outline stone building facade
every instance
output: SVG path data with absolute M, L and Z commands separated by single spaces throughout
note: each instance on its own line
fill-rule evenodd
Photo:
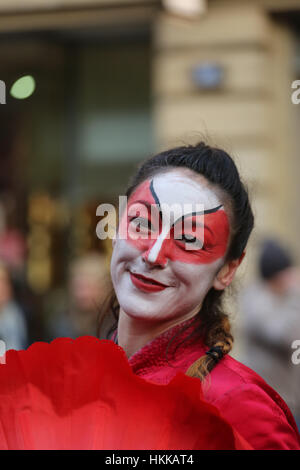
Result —
M 300 76 L 300 27 L 300 0 L 208 0 L 202 4 L 206 7 L 199 17 L 186 17 L 174 14 L 165 8 L 166 2 L 155 0 L 47 0 L 31 0 L 20 2 L 16 0 L 2 0 L 0 4 L 0 34 L 5 33 L 58 29 L 67 30 L 86 28 L 114 28 L 118 25 L 151 23 L 152 39 L 152 116 L 154 131 L 155 150 L 206 138 L 213 144 L 221 145 L 233 155 L 249 187 L 256 217 L 256 229 L 250 244 L 248 260 L 245 271 L 250 278 L 254 271 L 253 261 L 258 242 L 265 234 L 281 237 L 292 249 L 300 258 L 300 245 L 298 238 L 300 219 L 298 208 L 300 159 L 298 154 L 300 107 L 291 102 L 292 82 Z

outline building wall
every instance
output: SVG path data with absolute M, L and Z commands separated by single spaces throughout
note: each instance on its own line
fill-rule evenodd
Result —
M 272 21 L 264 7 L 254 2 L 226 1 L 221 0 L 208 2 L 207 13 L 198 19 L 189 21 L 162 13 L 156 24 L 156 48 L 154 66 L 154 89 L 156 141 L 159 149 L 197 141 L 203 136 L 211 142 L 224 147 L 233 155 L 241 172 L 249 187 L 256 216 L 256 229 L 252 238 L 251 249 L 264 234 L 276 234 L 288 240 L 299 253 L 297 235 L 293 229 L 292 213 L 295 208 L 295 185 L 293 181 L 293 153 L 291 149 L 291 124 L 292 114 L 291 93 L 292 73 L 291 68 L 293 49 L 292 36 L 289 29 Z M 219 64 L 224 70 L 224 79 L 222 88 L 207 92 L 197 89 L 192 79 L 192 69 L 195 65 L 207 62 Z M 249 274 L 253 271 L 250 263 Z
M 142 21 L 147 20 L 155 13 L 160 0 L 50 0 L 0 0 L 0 32 L 23 31 L 45 30 L 54 28 L 59 29 L 93 27 L 112 27 L 117 23 L 130 24 L 134 21 Z

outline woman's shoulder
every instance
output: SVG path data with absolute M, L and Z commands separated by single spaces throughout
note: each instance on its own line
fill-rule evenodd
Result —
M 254 391 L 261 396 L 265 396 L 266 401 L 270 402 L 270 406 L 274 404 L 281 409 L 284 414 L 288 417 L 292 416 L 290 410 L 281 396 L 259 375 L 253 370 L 248 367 L 228 354 L 214 369 L 211 373 L 211 385 L 207 391 L 213 401 L 218 400 L 223 396 L 223 398 L 227 395 L 231 396 L 235 393 L 243 391 Z
M 280 402 L 281 399 L 277 392 L 270 387 L 263 378 L 252 369 L 247 366 L 241 362 L 237 360 L 228 354 L 219 363 L 213 370 L 211 373 L 212 377 L 219 382 L 219 387 L 221 384 L 224 389 L 224 393 L 228 392 L 232 389 L 238 387 L 236 386 L 248 385 L 252 384 L 260 387 L 268 392 L 272 395 L 274 394 L 275 400 L 278 396 Z
M 246 366 L 230 356 L 226 356 L 211 372 L 209 383 L 204 391 L 206 399 L 216 406 L 227 420 L 257 449 L 300 449 L 300 439 L 294 419 L 287 405 L 277 392 L 265 382 L 263 378 Z

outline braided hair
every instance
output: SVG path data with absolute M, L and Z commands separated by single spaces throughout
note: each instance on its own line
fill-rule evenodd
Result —
M 233 159 L 222 149 L 209 146 L 204 141 L 194 145 L 182 146 L 168 150 L 148 159 L 140 165 L 130 184 L 126 194 L 128 198 L 141 183 L 157 174 L 176 168 L 187 168 L 198 174 L 204 176 L 213 189 L 219 194 L 224 205 L 228 210 L 230 222 L 230 239 L 224 263 L 241 258 L 254 225 L 254 219 L 247 191 L 241 179 Z M 222 304 L 224 291 L 217 290 L 212 287 L 205 296 L 201 307 L 194 319 L 195 323 L 192 335 L 197 335 L 208 348 L 205 355 L 200 358 L 188 369 L 187 374 L 204 379 L 217 363 L 232 349 L 233 341 L 228 315 L 224 312 Z M 117 323 L 118 307 L 116 297 L 114 293 L 110 298 L 110 307 Z M 109 332 L 116 328 L 116 323 Z

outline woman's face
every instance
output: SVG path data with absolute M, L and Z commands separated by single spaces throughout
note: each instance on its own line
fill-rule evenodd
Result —
M 112 281 L 121 308 L 127 315 L 141 320 L 161 322 L 188 318 L 198 311 L 206 294 L 212 286 L 216 275 L 223 264 L 229 238 L 229 224 L 227 215 L 221 202 L 214 191 L 210 188 L 204 178 L 186 169 L 175 169 L 157 175 L 143 182 L 132 194 L 120 221 L 118 232 L 114 241 L 111 268 Z

